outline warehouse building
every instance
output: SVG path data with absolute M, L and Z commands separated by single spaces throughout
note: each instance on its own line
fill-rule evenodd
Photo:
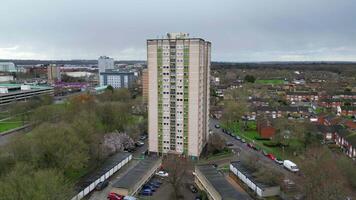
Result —
M 237 178 L 244 183 L 259 197 L 267 197 L 276 196 L 280 194 L 280 186 L 276 185 L 262 183 L 258 181 L 253 177 L 252 172 L 243 166 L 242 166 L 240 161 L 230 162 L 230 172 L 235 175 L 236 179 Z
M 224 175 L 217 170 L 217 168 L 212 165 L 207 164 L 209 165 L 197 165 L 195 168 L 195 182 L 200 189 L 206 191 L 209 200 L 251 200 L 251 198 L 246 194 L 242 193 L 238 191 L 225 179 Z
M 54 91 L 52 87 L 42 86 L 25 85 L 17 84 L 0 84 L 0 106 L 8 104 L 15 101 L 23 101 L 31 98 L 36 96 L 47 95 L 53 95 Z
M 132 155 L 128 153 L 118 153 L 113 156 L 112 156 L 106 161 L 105 161 L 103 165 L 94 172 L 85 177 L 77 184 L 78 188 L 77 191 L 78 191 L 77 195 L 72 198 L 71 200 L 79 200 L 83 198 L 87 195 L 92 191 L 94 190 L 97 184 L 104 181 L 108 179 L 115 173 L 128 163 L 132 159 Z
M 148 182 L 155 173 L 162 163 L 162 159 L 157 156 L 150 156 L 145 159 L 140 161 L 135 167 L 130 170 L 122 177 L 116 182 L 112 185 L 113 187 L 111 191 L 121 195 L 127 196 L 128 195 L 132 196 L 136 194 L 145 183 Z

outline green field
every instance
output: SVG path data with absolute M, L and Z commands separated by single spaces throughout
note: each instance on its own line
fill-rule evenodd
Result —
M 263 84 L 284 84 L 284 80 L 278 79 L 262 79 L 260 80 L 256 80 L 256 83 Z
M 16 117 L 14 118 L 9 119 L 2 121 L 0 121 L 0 135 L 3 132 L 13 129 L 17 128 L 22 126 L 23 124 L 20 117 Z
M 264 150 L 268 153 L 273 153 L 276 157 L 280 158 L 284 158 L 288 153 L 288 152 L 283 153 L 281 148 L 275 147 L 268 147 L 263 144 L 266 140 L 257 140 L 256 138 L 260 137 L 256 129 L 256 122 L 252 121 L 247 122 L 247 127 L 248 127 L 246 131 L 241 128 L 243 126 L 243 122 L 238 122 L 231 124 L 227 126 L 223 124 L 223 127 L 232 132 L 236 135 L 246 140 L 246 142 L 250 142 L 260 149 Z

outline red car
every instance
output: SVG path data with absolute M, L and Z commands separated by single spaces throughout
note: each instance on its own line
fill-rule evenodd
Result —
M 107 197 L 108 200 L 123 200 L 124 198 L 124 196 L 117 194 L 113 192 L 110 192 Z
M 272 160 L 275 160 L 276 159 L 274 155 L 270 153 L 266 155 L 266 156 Z

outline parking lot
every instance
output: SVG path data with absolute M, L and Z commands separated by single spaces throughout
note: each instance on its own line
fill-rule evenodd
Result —
M 145 196 L 139 195 L 139 199 L 156 200 L 163 200 L 172 199 L 172 195 L 174 195 L 174 189 L 167 179 L 168 178 L 159 178 L 156 176 L 152 179 L 161 181 L 162 183 L 160 187 L 156 189 L 152 196 Z M 181 185 L 180 192 L 183 196 L 183 198 L 181 199 L 188 200 L 194 200 L 198 193 L 194 193 L 189 189 L 189 185 L 194 183 L 193 182 L 193 176 L 189 177 L 185 176 Z

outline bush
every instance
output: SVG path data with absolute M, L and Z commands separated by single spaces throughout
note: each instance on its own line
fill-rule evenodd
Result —
M 270 141 L 270 138 L 254 137 L 255 140 L 266 141 Z
M 278 142 L 272 141 L 265 141 L 267 142 L 263 142 L 263 146 L 264 145 L 268 147 L 279 147 L 282 145 Z

